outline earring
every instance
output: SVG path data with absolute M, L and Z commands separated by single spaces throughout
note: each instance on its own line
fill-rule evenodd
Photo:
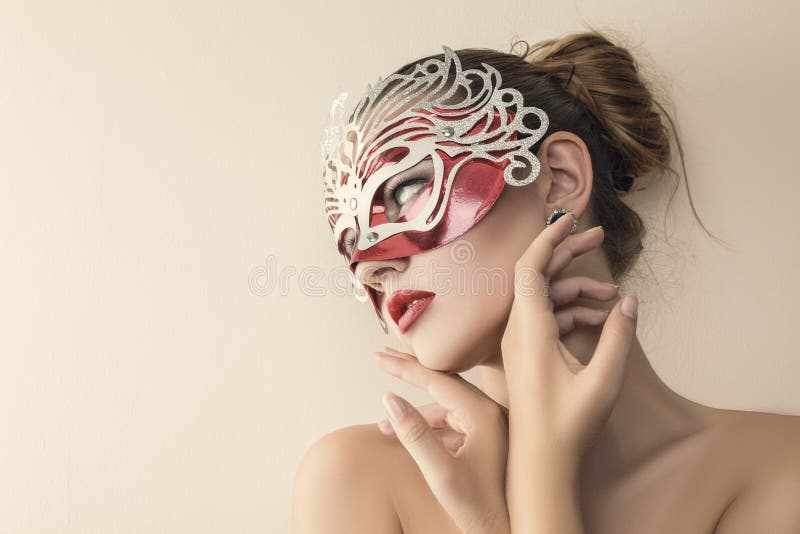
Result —
M 568 208 L 556 208 L 546 219 L 546 226 L 548 226 L 557 220 L 563 215 L 570 212 L 573 216 L 573 224 L 571 229 L 570 234 L 574 234 L 576 232 L 578 219 L 574 214 L 574 212 Z

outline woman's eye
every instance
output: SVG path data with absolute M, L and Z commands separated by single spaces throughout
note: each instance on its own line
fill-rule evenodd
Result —
M 407 215 L 411 216 L 417 206 L 419 198 L 424 198 L 425 192 L 431 186 L 433 179 L 433 170 L 420 164 L 417 172 L 399 175 L 387 181 L 383 189 L 382 202 L 387 222 L 397 222 Z
M 356 242 L 355 233 L 352 229 L 348 228 L 340 239 L 340 245 L 339 249 L 340 253 L 345 255 L 349 258 L 352 257 L 353 252 Z
M 393 192 L 393 199 L 399 206 L 403 206 L 421 190 L 425 187 L 428 181 L 427 179 L 413 179 L 398 186 Z

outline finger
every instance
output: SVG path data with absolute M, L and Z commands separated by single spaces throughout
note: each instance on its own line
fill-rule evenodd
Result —
M 545 273 L 548 278 L 554 277 L 570 263 L 574 259 L 598 247 L 604 240 L 604 232 L 601 226 L 597 226 L 573 235 L 569 235 L 559 244 L 554 249 L 552 258 L 545 268 Z
M 450 452 L 454 453 L 465 443 L 465 435 L 450 428 L 433 428 L 435 435 Z M 379 427 L 382 433 L 388 436 L 396 436 L 389 419 L 383 419 Z
M 586 366 L 571 354 L 572 353 L 568 350 L 565 349 L 560 351 L 561 356 L 569 370 L 574 374 L 578 374 L 584 370 Z
M 550 286 L 550 297 L 556 307 L 566 304 L 580 298 L 589 298 L 601 300 L 608 300 L 619 295 L 619 289 L 616 285 L 606 282 L 599 281 L 586 276 L 572 276 L 572 277 L 551 281 Z
M 384 351 L 378 351 L 378 353 L 385 352 L 392 356 L 396 356 L 408 360 L 420 363 L 422 365 L 414 355 L 400 351 L 391 347 L 386 346 Z M 482 390 L 470 382 L 464 379 L 459 375 L 454 373 L 450 375 L 462 382 L 465 386 L 471 389 L 476 393 L 484 397 L 485 395 Z M 440 370 L 435 372 L 441 372 Z
M 605 401 L 610 401 L 616 397 L 621 387 L 624 377 L 626 360 L 632 346 L 636 331 L 638 302 L 635 296 L 628 295 L 616 303 L 605 323 L 595 351 L 582 376 L 591 381 L 595 393 L 603 397 Z M 626 315 L 623 310 L 632 313 L 633 317 Z
M 514 292 L 515 301 L 512 306 L 525 308 L 516 313 L 523 313 L 522 321 L 527 325 L 543 325 L 543 331 L 534 333 L 538 335 L 545 335 L 555 329 L 551 314 L 553 305 L 549 297 L 549 280 L 546 276 L 546 269 L 553 255 L 554 249 L 570 232 L 573 219 L 572 213 L 561 217 L 539 233 L 526 250 L 518 259 L 515 265 Z
M 437 429 L 447 427 L 448 423 L 446 422 L 447 410 L 438 403 L 435 402 L 417 407 L 417 409 L 434 429 Z M 391 428 L 387 419 L 383 419 L 377 423 L 382 429 Z
M 604 310 L 574 305 L 554 312 L 559 331 L 559 336 L 563 336 L 571 332 L 579 326 L 596 326 L 604 323 L 608 316 L 611 310 Z
M 466 439 L 465 435 L 449 428 L 443 429 L 435 429 L 434 431 L 441 442 L 447 450 L 454 454 L 464 445 Z
M 456 468 L 456 460 L 439 440 L 423 416 L 406 400 L 390 392 L 385 392 L 382 399 L 390 417 L 390 421 L 397 437 L 418 465 L 426 480 L 431 487 L 437 487 L 440 481 Z
M 445 373 L 427 368 L 417 361 L 408 360 L 395 357 L 385 353 L 375 352 L 376 360 L 380 367 L 394 376 L 401 379 L 410 384 L 427 391 L 430 396 L 450 414 L 451 421 L 456 421 L 465 426 L 455 429 L 461 431 L 466 431 L 474 427 L 478 423 L 476 414 L 482 413 L 482 409 L 489 403 L 495 404 L 483 392 L 456 373 Z
M 545 227 L 533 240 L 526 250 L 519 258 L 517 262 L 533 268 L 541 272 L 544 272 L 549 262 L 556 247 L 569 236 L 574 218 L 574 216 L 570 213 L 561 217 L 550 225 Z
M 410 360 L 418 363 L 422 365 L 417 358 L 417 357 L 406 352 L 402 352 L 391 347 L 384 347 L 385 351 L 378 351 L 381 352 L 387 352 L 391 356 L 397 356 L 406 360 Z M 465 379 L 456 373 L 451 373 L 450 375 L 457 379 L 467 387 L 476 393 L 481 396 L 485 396 L 485 392 L 468 380 Z M 434 371 L 440 373 L 442 371 Z
M 396 356 L 411 360 L 419 360 L 413 355 L 408 353 L 402 352 L 398 350 L 388 346 L 384 347 L 384 351 Z
M 390 422 L 388 417 L 383 419 L 378 422 L 378 426 L 381 432 L 386 435 L 394 435 L 394 430 Z

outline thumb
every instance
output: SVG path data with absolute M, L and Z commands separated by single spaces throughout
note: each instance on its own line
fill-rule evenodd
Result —
M 435 484 L 455 468 L 455 459 L 439 440 L 423 415 L 410 403 L 404 399 L 390 392 L 385 392 L 382 400 L 389 414 L 389 419 L 397 437 L 418 465 L 429 485 Z

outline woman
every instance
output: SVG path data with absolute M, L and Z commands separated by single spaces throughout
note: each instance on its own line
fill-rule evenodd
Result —
M 473 49 L 446 52 L 406 65 L 368 91 L 345 122 L 331 124 L 324 139 L 326 210 L 336 243 L 353 274 L 355 285 L 371 300 L 382 326 L 395 334 L 409 352 L 388 349 L 377 354 L 379 365 L 391 374 L 428 391 L 436 402 L 417 409 L 390 393 L 384 399 L 390 418 L 378 424 L 349 427 L 323 437 L 309 450 L 296 474 L 292 532 L 466 532 L 675 533 L 800 532 L 800 423 L 792 416 L 718 409 L 694 403 L 671 390 L 657 377 L 635 336 L 637 299 L 620 295 L 619 286 L 642 250 L 643 223 L 620 198 L 638 189 L 634 178 L 655 170 L 670 171 L 672 121 L 640 78 L 632 55 L 595 31 L 544 41 L 519 55 Z M 477 366 L 483 373 L 482 391 L 455 374 Z M 332 119 L 341 119 L 342 98 L 332 107 Z

